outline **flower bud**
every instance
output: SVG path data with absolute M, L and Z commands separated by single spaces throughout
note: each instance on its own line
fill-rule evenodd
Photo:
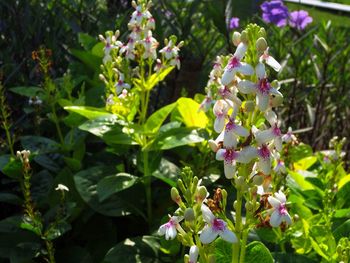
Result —
M 241 34 L 239 32 L 235 31 L 232 36 L 232 41 L 235 46 L 238 46 L 241 41 Z
M 256 185 L 261 185 L 262 184 L 264 180 L 263 176 L 261 176 L 257 175 L 253 177 L 253 184 Z
M 246 210 L 248 211 L 252 211 L 253 207 L 253 205 L 249 200 L 245 205 Z
M 184 217 L 186 221 L 191 221 L 195 220 L 195 214 L 193 209 L 189 207 L 188 209 L 187 207 L 184 213 Z
M 256 49 L 260 52 L 264 52 L 267 48 L 268 46 L 266 41 L 265 38 L 261 37 L 256 41 Z
M 198 198 L 199 200 L 197 201 L 201 202 L 206 198 L 208 193 L 206 187 L 204 186 L 200 186 L 197 191 L 198 191 Z
M 236 212 L 238 208 L 238 203 L 236 199 L 233 204 L 233 207 Z
M 241 42 L 246 43 L 248 42 L 248 32 L 245 30 L 244 29 L 241 33 Z
M 179 188 L 182 193 L 185 193 L 186 190 L 183 182 L 181 179 L 178 179 L 177 184 Z
M 181 196 L 180 196 L 178 191 L 177 188 L 173 187 L 171 189 L 171 198 L 175 203 L 179 204 L 181 201 Z
M 226 190 L 225 189 L 221 189 L 222 201 L 222 207 L 225 209 L 227 202 L 227 195 L 228 195 Z
M 244 110 L 247 112 L 253 112 L 255 108 L 255 102 L 253 101 L 246 101 L 244 105 Z
M 235 178 L 235 181 L 234 179 L 237 188 L 241 188 L 245 183 L 245 178 L 242 176 L 237 177 L 239 178 Z
M 254 186 L 250 188 L 250 190 L 251 194 L 256 195 L 256 194 L 258 190 L 257 186 L 255 184 Z
M 266 38 L 266 32 L 264 28 L 262 27 L 261 27 L 258 33 L 258 36 L 261 37 Z
M 184 263 L 189 263 L 189 256 L 190 255 L 186 254 L 184 256 Z

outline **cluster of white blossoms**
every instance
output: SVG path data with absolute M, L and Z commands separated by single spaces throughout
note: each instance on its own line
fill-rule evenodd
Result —
M 180 67 L 179 51 L 184 42 L 176 43 L 177 39 L 174 35 L 164 40 L 165 46 L 157 52 L 157 48 L 159 47 L 159 43 L 153 35 L 153 31 L 155 28 L 155 19 L 149 11 L 153 2 L 147 0 L 139 0 L 136 2 L 132 0 L 132 5 L 135 10 L 131 15 L 128 25 L 129 31 L 125 42 L 119 40 L 121 34 L 118 30 L 115 32 L 107 31 L 105 36 L 99 35 L 99 39 L 104 43 L 104 53 L 102 69 L 102 73 L 99 78 L 106 84 L 106 107 L 113 107 L 129 100 L 134 101 L 130 96 L 130 92 L 134 83 L 133 79 L 143 78 L 142 83 L 154 73 L 161 73 L 161 71 L 173 66 Z
M 268 177 L 273 170 L 276 174 L 285 173 L 284 163 L 280 158 L 279 153 L 282 149 L 282 141 L 287 141 L 291 138 L 290 131 L 284 136 L 280 129 L 280 123 L 273 109 L 282 102 L 283 97 L 279 90 L 280 86 L 277 80 L 270 82 L 268 75 L 267 66 L 276 71 L 280 71 L 281 66 L 268 52 L 268 47 L 265 38 L 265 30 L 261 27 L 256 40 L 249 39 L 247 30 L 241 33 L 235 32 L 233 36 L 233 42 L 237 47 L 235 53 L 228 57 L 218 57 L 210 74 L 207 86 L 207 94 L 201 105 L 201 109 L 205 111 L 210 109 L 213 103 L 213 112 L 215 116 L 214 129 L 220 135 L 215 139 L 209 140 L 209 145 L 216 154 L 216 159 L 224 162 L 224 173 L 226 178 L 238 180 L 237 167 L 242 164 L 250 167 L 251 177 L 258 176 Z M 282 209 L 281 215 L 288 224 L 291 217 L 285 216 L 286 209 Z M 270 224 L 276 227 L 275 213 Z M 255 61 L 254 65 L 249 64 L 245 58 L 249 51 L 249 63 Z M 281 196 L 285 194 L 281 192 L 279 196 L 284 200 Z M 270 203 L 273 207 L 276 203 Z M 263 190 L 257 193 L 264 193 Z

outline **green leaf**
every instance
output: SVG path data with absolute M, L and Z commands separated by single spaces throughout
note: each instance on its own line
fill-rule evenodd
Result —
M 197 131 L 190 128 L 181 127 L 179 128 L 173 129 L 163 133 L 159 134 L 159 135 L 151 145 L 150 145 L 148 150 L 165 150 L 181 146 L 197 143 L 201 142 L 205 139 L 199 135 Z
M 206 127 L 208 123 L 208 119 L 205 113 L 204 112 L 199 110 L 200 106 L 200 104 L 190 98 L 180 98 L 177 102 L 177 110 L 179 114 L 175 119 L 178 121 L 182 122 L 188 127 L 204 128 Z
M 294 164 L 294 169 L 297 170 L 306 170 L 313 165 L 317 161 L 317 157 L 313 156 L 308 156 L 310 157 L 306 157 L 300 160 L 295 163 Z
M 104 56 L 104 50 L 103 52 L 104 44 L 101 42 L 100 42 L 95 45 L 93 47 L 91 51 L 93 55 L 103 58 Z
M 88 34 L 79 32 L 81 33 L 78 33 L 78 40 L 79 42 L 83 47 L 86 51 L 92 50 L 90 49 L 96 44 L 97 40 L 93 37 Z
M 272 263 L 274 262 L 271 254 L 264 244 L 258 241 L 253 241 L 247 245 L 246 252 L 245 262 L 248 263 L 254 263 L 261 262 L 268 263 Z
M 178 166 L 164 158 L 162 158 L 158 169 L 152 173 L 152 177 L 153 176 L 161 180 L 169 185 L 176 188 L 178 176 L 180 172 L 180 170 Z
M 70 49 L 70 53 L 74 56 L 80 60 L 91 69 L 97 72 L 98 70 L 99 72 L 100 65 L 102 62 L 102 58 L 99 57 L 94 55 L 89 52 L 81 50 L 74 49 Z
M 344 209 L 340 209 L 335 211 L 334 216 L 336 218 L 350 218 L 350 208 L 346 208 Z
M 313 248 L 316 252 L 318 254 L 328 261 L 329 259 L 329 258 L 321 248 L 319 244 L 312 238 L 310 237 L 311 244 Z
M 158 238 L 151 236 L 145 236 L 139 237 L 129 239 L 129 238 L 124 241 L 119 243 L 108 251 L 104 259 L 104 263 L 112 263 L 119 262 L 121 259 L 125 262 L 132 263 L 158 263 L 161 261 L 158 259 L 159 243 Z
M 45 233 L 45 237 L 49 240 L 53 240 L 61 236 L 65 233 L 71 230 L 71 225 L 68 223 L 62 220 L 58 222 L 51 224 L 48 229 Z
M 66 110 L 72 112 L 74 112 L 90 120 L 95 119 L 101 117 L 107 117 L 111 118 L 115 117 L 116 119 L 116 116 L 108 112 L 103 108 L 98 108 L 86 106 L 68 106 L 63 108 Z
M 335 229 L 333 232 L 334 237 L 336 240 L 337 241 L 342 237 L 349 237 L 350 235 L 350 219 L 349 219 Z
M 74 171 L 79 171 L 81 169 L 82 165 L 80 161 L 76 159 L 68 157 L 65 157 L 63 158 L 68 167 L 72 169 Z
M 341 189 L 346 183 L 350 182 L 350 174 L 347 174 L 347 175 L 339 180 L 338 185 L 338 189 Z
M 159 82 L 163 81 L 166 76 L 174 69 L 173 65 L 172 67 L 169 67 L 161 69 L 160 71 L 151 75 L 147 80 L 145 84 L 145 89 L 148 90 L 152 90 Z
M 159 129 L 168 116 L 174 109 L 176 107 L 177 103 L 172 103 L 158 110 L 151 115 L 147 120 L 144 126 L 144 131 L 147 133 L 157 133 Z
M 223 240 L 220 238 L 218 238 L 215 242 L 215 256 L 216 262 L 225 263 L 231 263 L 232 255 L 232 244 Z
M 18 179 L 22 177 L 22 164 L 20 160 L 18 159 L 12 158 L 11 157 L 9 161 L 3 168 L 2 166 L 1 172 L 5 174 L 7 176 L 11 178 Z
M 312 156 L 313 154 L 312 146 L 305 144 L 302 143 L 297 146 L 293 147 L 291 147 L 289 151 L 289 155 L 291 159 L 291 162 L 296 162 L 306 157 Z
M 314 189 L 314 187 L 310 182 L 306 181 L 304 175 L 301 174 L 301 173 L 294 171 L 288 169 L 288 174 L 289 174 L 291 178 L 293 178 L 296 183 L 304 190 L 310 189 Z
M 255 231 L 261 240 L 268 242 L 277 243 L 279 237 L 278 236 L 276 232 L 271 228 L 264 227 L 262 228 L 257 228 Z
M 45 137 L 37 136 L 24 136 L 19 140 L 21 140 L 22 148 L 28 150 L 30 150 L 31 153 L 42 154 L 50 153 L 59 151 L 61 146 L 60 145 L 60 144 L 53 140 Z
M 301 255 L 288 253 L 280 252 L 274 252 L 272 254 L 275 260 L 275 263 L 318 263 L 318 261 L 313 260 L 308 257 Z M 256 263 L 258 263 L 257 261 Z
M 114 194 L 124 190 L 132 186 L 136 183 L 138 178 L 129 174 L 125 173 L 118 173 L 118 174 L 105 177 L 100 181 L 98 182 L 97 187 L 97 191 L 99 199 L 101 202 L 105 200 Z
M 17 87 L 13 87 L 9 89 L 12 92 L 23 96 L 30 97 L 39 96 L 41 99 L 44 93 L 43 89 L 39 87 L 31 86 L 25 87 L 27 86 L 21 86 Z
M 350 182 L 348 182 L 340 189 L 339 190 L 336 194 L 336 199 L 337 207 L 342 208 L 345 204 L 349 204 L 350 202 L 350 194 L 349 196 L 350 190 Z
M 102 214 L 109 216 L 124 216 L 131 213 L 132 209 L 131 211 L 129 204 L 125 198 L 117 195 L 114 195 L 106 200 L 102 202 L 99 201 L 97 190 L 97 184 L 105 177 L 113 174 L 113 168 L 105 166 L 96 166 L 90 168 L 86 170 L 81 171 L 74 175 L 74 180 L 76 188 L 84 201 L 94 210 Z

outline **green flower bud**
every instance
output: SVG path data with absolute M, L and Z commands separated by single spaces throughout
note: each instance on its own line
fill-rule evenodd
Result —
M 264 52 L 267 48 L 268 46 L 266 41 L 265 38 L 261 37 L 256 41 L 256 49 L 260 52 Z
M 189 263 L 189 256 L 190 255 L 186 254 L 184 256 L 184 263 Z
M 235 31 L 232 36 L 232 41 L 235 46 L 238 46 L 241 41 L 241 34 L 239 32 Z
M 196 201 L 201 202 L 207 197 L 208 192 L 205 186 L 200 186 L 198 189 L 198 194 L 197 196 L 199 200 Z
M 245 101 L 244 106 L 244 110 L 248 112 L 253 112 L 255 108 L 255 102 L 253 101 Z
M 245 183 L 245 178 L 243 176 L 239 176 L 239 177 L 234 179 L 235 183 L 237 188 L 241 188 Z
M 249 200 L 245 205 L 246 210 L 248 211 L 252 211 L 253 207 L 253 205 Z
M 222 198 L 222 206 L 225 210 L 226 207 L 227 201 L 227 195 L 228 195 L 226 190 L 224 189 L 221 190 Z
M 191 221 L 195 220 L 195 214 L 193 209 L 189 207 L 188 209 L 187 207 L 184 213 L 184 217 L 186 221 Z
M 241 32 L 241 42 L 246 43 L 248 43 L 248 39 L 249 41 L 248 36 L 248 32 L 244 30 Z
M 258 36 L 261 37 L 266 38 L 266 32 L 264 28 L 262 27 L 261 27 L 258 33 Z
M 263 183 L 264 179 L 262 176 L 257 175 L 253 177 L 253 184 L 256 185 L 261 185 Z
M 177 188 L 173 187 L 171 189 L 171 198 L 175 203 L 179 204 L 181 201 L 181 196 L 180 196 L 178 191 Z
M 254 186 L 250 188 L 250 192 L 254 195 L 256 194 L 258 189 L 256 185 L 254 185 Z
M 235 201 L 234 202 L 233 206 L 235 211 L 237 211 L 238 207 L 237 208 L 238 204 L 237 200 Z
M 182 193 L 185 193 L 186 191 L 183 181 L 180 179 L 178 179 L 177 184 L 179 188 Z

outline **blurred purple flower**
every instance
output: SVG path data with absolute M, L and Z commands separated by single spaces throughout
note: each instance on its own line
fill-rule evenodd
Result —
M 234 29 L 239 27 L 239 21 L 240 19 L 236 17 L 232 17 L 230 20 L 230 24 L 229 27 L 230 29 Z
M 294 11 L 290 13 L 289 24 L 291 27 L 296 28 L 299 30 L 304 30 L 304 29 L 307 25 L 313 21 L 313 18 L 309 16 L 308 12 L 303 10 L 298 10 L 300 11 Z
M 272 23 L 278 26 L 279 27 L 283 27 L 287 25 L 288 16 L 289 16 L 288 8 L 284 5 L 282 1 L 278 0 L 275 0 L 271 1 L 266 1 L 260 6 L 262 11 L 263 11 L 263 20 L 267 23 Z

